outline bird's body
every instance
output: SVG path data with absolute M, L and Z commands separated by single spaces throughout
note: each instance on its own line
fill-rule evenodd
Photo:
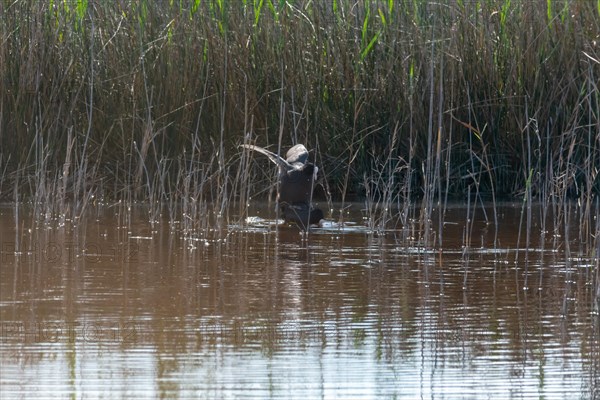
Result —
M 308 162 L 308 152 L 304 145 L 298 144 L 289 149 L 286 155 L 286 159 L 268 150 L 257 146 L 244 144 L 242 147 L 253 150 L 265 155 L 279 167 L 279 190 L 277 202 L 280 211 L 287 222 L 294 222 L 303 229 L 306 229 L 309 225 L 318 223 L 323 218 L 323 214 L 321 210 L 312 208 L 311 203 L 314 184 L 317 176 L 318 168 L 313 164 Z

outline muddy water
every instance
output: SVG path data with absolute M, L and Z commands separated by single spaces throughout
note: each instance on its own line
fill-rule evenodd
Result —
M 127 217 L 109 207 L 96 208 L 76 222 L 35 224 L 26 208 L 0 207 L 1 264 L 0 269 L 0 397 L 147 398 L 167 397 L 216 398 L 597 398 L 600 394 L 600 350 L 597 281 L 598 259 L 582 249 L 576 229 L 566 245 L 563 237 L 519 234 L 520 209 L 507 207 L 500 209 L 498 230 L 483 221 L 481 212 L 472 221 L 469 244 L 465 240 L 465 210 L 458 208 L 447 212 L 441 245 L 419 246 L 415 240 L 417 230 L 370 234 L 364 227 L 360 206 L 354 206 L 344 218 L 352 224 L 342 230 L 331 223 L 302 239 L 295 227 L 270 228 L 268 221 L 253 218 L 248 225 L 229 225 L 220 232 L 184 232 L 165 221 L 150 226 L 147 212 L 134 209 Z M 532 225 L 540 229 L 534 215 Z

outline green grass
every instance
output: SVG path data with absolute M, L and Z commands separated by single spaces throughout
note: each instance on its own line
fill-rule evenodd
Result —
M 47 0 L 36 2 L 3 0 L 0 4 L 0 83 L 0 199 L 52 200 L 56 191 L 80 207 L 97 198 L 168 201 L 184 196 L 184 183 L 193 184 L 195 196 L 210 200 L 243 198 L 234 177 L 241 177 L 239 143 L 254 140 L 259 145 L 285 148 L 298 141 L 318 150 L 315 157 L 325 175 L 322 185 L 334 200 L 370 196 L 388 200 L 465 198 L 474 194 L 484 199 L 521 198 L 525 192 L 538 199 L 597 199 L 600 189 L 600 89 L 600 3 L 589 1 L 467 1 L 445 2 L 377 0 L 364 1 L 204 0 L 92 2 Z M 258 179 L 247 179 L 243 193 L 259 193 Z

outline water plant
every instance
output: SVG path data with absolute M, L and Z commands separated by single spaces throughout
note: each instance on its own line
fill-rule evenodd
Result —
M 590 222 L 600 194 L 599 164 L 600 154 L 600 6 L 595 2 L 513 2 L 508 0 L 440 2 L 386 0 L 325 2 L 274 0 L 146 2 L 45 1 L 0 3 L 0 29 L 0 198 L 32 201 L 39 216 L 80 214 L 97 201 L 149 201 L 151 221 L 166 211 L 174 222 L 179 211 L 191 218 L 201 213 L 217 225 L 228 219 L 229 203 L 247 204 L 250 197 L 261 197 L 259 165 L 245 163 L 237 145 L 260 137 L 260 144 L 286 147 L 299 141 L 314 149 L 323 173 L 321 196 L 329 201 L 365 199 L 373 227 L 405 225 L 409 214 L 406 205 L 419 201 L 424 238 L 443 229 L 443 211 L 437 221 L 430 221 L 434 207 L 445 208 L 448 201 L 473 197 L 472 205 L 509 199 L 547 202 L 546 212 L 554 216 L 554 232 L 560 231 L 566 202 L 579 202 L 583 237 L 594 233 Z M 332 215 L 341 218 L 344 205 Z

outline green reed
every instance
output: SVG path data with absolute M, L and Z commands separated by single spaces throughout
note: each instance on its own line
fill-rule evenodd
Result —
M 181 201 L 182 212 L 193 215 L 206 211 L 215 222 L 225 219 L 228 202 L 244 202 L 262 192 L 257 163 L 243 164 L 238 145 L 250 140 L 264 146 L 286 148 L 297 141 L 319 150 L 315 156 L 324 175 L 317 192 L 336 200 L 367 199 L 375 228 L 408 220 L 407 203 L 421 198 L 423 229 L 441 231 L 442 221 L 428 222 L 434 207 L 444 207 L 448 201 L 473 196 L 474 203 L 528 197 L 546 202 L 553 215 L 560 216 L 566 202 L 576 198 L 591 217 L 600 192 L 597 163 L 600 158 L 600 2 L 517 2 L 508 0 L 439 2 L 383 0 L 338 0 L 331 2 L 271 0 L 139 1 L 103 2 L 49 0 L 0 2 L 0 82 L 0 199 L 32 200 L 42 213 L 77 214 L 98 200 L 152 201 L 152 220 L 166 210 L 175 221 L 173 209 Z M 400 210 L 390 216 L 390 204 Z

